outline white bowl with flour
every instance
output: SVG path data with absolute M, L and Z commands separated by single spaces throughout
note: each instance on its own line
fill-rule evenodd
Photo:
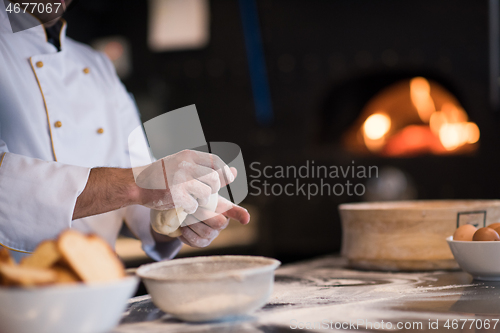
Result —
M 252 312 L 262 307 L 266 303 L 272 292 L 274 281 L 274 271 L 280 264 L 279 260 L 255 256 L 207 256 L 172 260 L 144 265 L 137 270 L 137 275 L 142 278 L 155 305 L 165 312 L 185 321 L 211 321 L 233 316 L 241 316 Z

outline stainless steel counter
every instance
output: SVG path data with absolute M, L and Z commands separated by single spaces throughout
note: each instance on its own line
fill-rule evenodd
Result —
M 236 318 L 220 322 L 191 324 L 179 321 L 155 307 L 149 296 L 132 298 L 120 324 L 113 332 L 137 332 L 144 333 L 169 332 L 281 332 L 296 331 L 300 329 L 312 331 L 331 331 L 339 329 L 376 332 L 406 330 L 442 332 L 500 332 L 500 282 L 473 281 L 471 276 L 461 271 L 445 272 L 391 273 L 360 271 L 345 268 L 345 261 L 337 257 L 327 257 L 301 263 L 283 266 L 276 273 L 274 293 L 264 308 L 244 318 Z

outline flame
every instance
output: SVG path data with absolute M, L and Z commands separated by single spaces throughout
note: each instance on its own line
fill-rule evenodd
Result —
M 442 126 L 446 124 L 461 123 L 467 122 L 468 118 L 466 112 L 462 109 L 451 103 L 443 103 L 442 110 L 433 112 L 430 118 L 429 124 L 434 134 L 438 135 L 440 130 Z
M 448 102 L 443 104 L 440 111 L 436 111 L 431 115 L 429 124 L 433 133 L 438 136 L 445 149 L 449 151 L 453 150 L 468 143 L 471 144 L 477 142 L 479 139 L 480 135 L 478 126 L 472 122 L 467 122 L 468 116 L 464 110 L 454 104 Z
M 467 130 L 468 138 L 467 143 L 472 144 L 477 143 L 480 137 L 480 132 L 478 127 L 475 123 L 471 122 L 470 122 L 466 124 L 466 132 Z
M 363 126 L 364 134 L 365 132 L 366 137 L 372 140 L 376 140 L 382 138 L 390 130 L 391 124 L 391 119 L 387 114 L 383 113 L 375 113 L 368 117 L 365 122 Z
M 467 114 L 454 96 L 436 82 L 429 81 L 422 77 L 414 77 L 414 78 L 397 83 L 381 92 L 368 103 L 359 119 L 361 122 L 354 125 L 348 134 L 351 140 L 345 142 L 353 147 L 358 147 L 364 149 L 359 151 L 369 151 L 386 156 L 412 156 L 429 153 L 437 155 L 473 151 L 478 148 L 470 146 L 478 142 L 480 138 L 480 130 L 474 122 L 470 122 Z
M 452 123 L 467 122 L 468 118 L 467 114 L 466 113 L 462 108 L 458 107 L 454 104 L 450 103 L 443 103 L 442 107 L 441 108 L 442 112 L 444 112 L 449 123 Z
M 453 150 L 468 143 L 470 144 L 474 143 L 478 141 L 480 136 L 479 129 L 475 123 L 469 122 L 462 122 L 456 123 L 444 124 L 441 128 L 439 132 L 439 138 L 443 146 L 448 150 Z
M 462 128 L 461 124 L 444 124 L 439 131 L 439 138 L 442 144 L 446 150 L 450 151 L 455 149 L 462 145 L 467 138 L 464 134 Z
M 387 156 L 414 156 L 419 154 L 428 152 L 438 154 L 446 151 L 441 144 L 439 139 L 431 130 L 428 125 L 409 125 L 387 139 L 387 143 L 384 147 L 383 153 Z
M 414 77 L 410 82 L 410 92 L 411 100 L 417 111 L 420 118 L 424 123 L 428 123 L 431 116 L 434 111 L 436 111 L 433 99 L 430 95 L 430 84 L 425 78 L 421 77 Z
M 436 134 L 434 135 L 439 135 L 439 132 L 442 126 L 448 123 L 448 121 L 445 113 L 441 111 L 435 111 L 437 112 L 433 112 L 430 118 L 429 125 L 431 129 L 432 133 Z
M 365 144 L 369 150 L 374 151 L 378 151 L 384 146 L 385 142 L 385 136 L 389 131 L 391 127 L 391 121 L 390 117 L 386 114 L 382 112 L 378 112 L 369 116 L 365 121 L 363 127 L 363 135 Z

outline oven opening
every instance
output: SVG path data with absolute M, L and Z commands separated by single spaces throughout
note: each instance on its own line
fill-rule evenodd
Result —
M 456 97 L 448 90 L 436 81 L 420 76 L 400 80 L 387 86 L 375 94 L 361 109 L 357 117 L 340 136 L 341 147 L 348 151 L 360 155 L 372 155 L 386 157 L 412 157 L 422 155 L 451 155 L 470 154 L 478 149 L 480 134 L 478 126 L 472 121 Z

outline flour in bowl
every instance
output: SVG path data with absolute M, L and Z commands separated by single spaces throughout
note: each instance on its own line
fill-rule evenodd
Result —
M 206 297 L 182 304 L 178 304 L 175 310 L 176 314 L 195 316 L 200 316 L 209 315 L 212 317 L 214 314 L 229 315 L 240 312 L 241 308 L 245 309 L 254 302 L 255 302 L 261 298 L 243 294 L 234 295 L 236 294 L 220 294 Z

